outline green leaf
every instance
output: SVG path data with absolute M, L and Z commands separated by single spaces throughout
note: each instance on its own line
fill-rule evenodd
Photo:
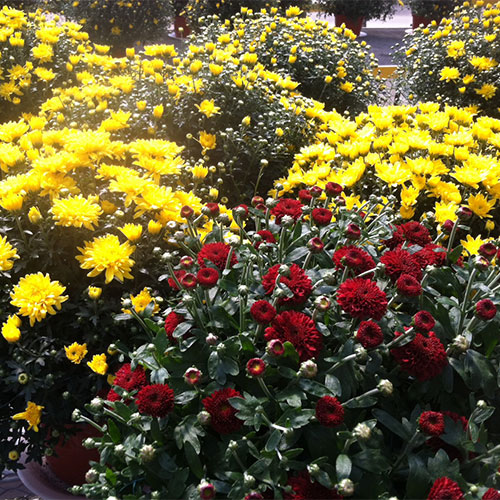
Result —
M 318 397 L 322 397 L 328 395 L 332 395 L 331 391 L 327 387 L 322 384 L 313 380 L 307 379 L 300 379 L 298 385 L 305 391 L 309 393 Z
M 113 405 L 116 413 L 123 418 L 123 419 L 128 421 L 132 413 L 132 411 L 128 406 L 123 403 L 119 401 L 115 401 Z
M 197 415 L 188 415 L 174 430 L 174 438 L 179 449 L 183 447 L 185 443 L 189 443 L 198 454 L 201 452 L 201 446 L 198 437 L 205 436 L 205 431 L 200 426 L 197 420 Z
M 429 475 L 423 459 L 417 455 L 409 454 L 408 457 L 409 473 L 406 488 L 406 498 L 424 498 L 428 492 Z
M 383 457 L 381 450 L 377 449 L 365 449 L 353 456 L 351 458 L 354 465 L 362 469 L 370 472 L 379 473 L 383 473 L 387 471 L 390 467 L 388 460 L 384 455 Z
M 411 438 L 411 434 L 406 430 L 400 422 L 393 417 L 387 412 L 381 409 L 373 409 L 372 413 L 379 422 L 390 430 L 395 434 L 405 441 L 407 441 Z
M 222 367 L 225 373 L 233 376 L 237 376 L 239 373 L 239 366 L 237 362 L 233 359 L 224 357 L 226 358 L 222 358 Z
M 325 378 L 325 380 L 324 384 L 329 390 L 333 396 L 341 396 L 342 392 L 342 389 L 341 384 L 338 378 L 331 374 L 327 374 Z
M 105 476 L 107 481 L 110 483 L 114 486 L 115 486 L 117 482 L 117 478 L 116 473 L 114 473 L 111 469 L 107 468 L 106 469 Z
M 167 348 L 169 345 L 169 341 L 167 336 L 164 331 L 161 331 L 156 334 L 154 341 L 154 344 L 156 348 L 159 353 L 164 353 Z
M 267 441 L 265 446 L 265 450 L 269 452 L 275 450 L 281 440 L 282 434 L 280 430 L 276 429 L 271 433 L 271 434 Z
M 299 389 L 295 387 L 288 387 L 276 394 L 276 400 L 281 402 L 282 401 L 286 401 L 288 405 L 295 408 L 301 406 L 302 397 L 304 393 Z
M 186 442 L 184 446 L 184 450 L 186 458 L 190 468 L 193 473 L 198 479 L 202 479 L 204 475 L 204 469 L 199 457 L 198 453 L 189 442 Z
M 458 245 L 458 246 L 448 253 L 448 258 L 449 262 L 454 263 L 456 263 L 462 254 L 464 249 L 462 245 Z
M 287 262 L 295 263 L 299 261 L 304 257 L 306 256 L 309 251 L 305 245 L 304 245 L 297 248 L 287 255 L 284 262 L 289 263 Z
M 190 469 L 186 468 L 181 470 L 176 470 L 168 484 L 168 498 L 182 498 L 182 495 L 186 487 L 185 484 L 187 479 L 189 475 L 189 470 Z
M 283 357 L 291 359 L 294 363 L 299 364 L 299 356 L 295 348 L 291 342 L 287 341 L 283 343 L 285 351 Z
M 175 329 L 172 334 L 174 338 L 179 339 L 177 338 L 181 338 L 194 326 L 190 323 L 186 322 L 181 322 Z
M 349 477 L 352 469 L 352 463 L 349 457 L 345 454 L 341 454 L 337 456 L 336 465 L 336 472 L 338 481 L 345 479 Z

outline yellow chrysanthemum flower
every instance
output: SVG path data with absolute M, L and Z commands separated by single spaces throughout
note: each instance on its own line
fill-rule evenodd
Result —
M 39 429 L 38 426 L 41 421 L 41 414 L 44 407 L 29 401 L 25 411 L 17 414 L 12 417 L 13 420 L 26 420 L 29 424 L 28 430 L 33 428 L 36 433 Z
M 468 207 L 477 215 L 482 218 L 490 218 L 492 217 L 489 213 L 495 205 L 495 200 L 489 200 L 485 195 L 480 194 L 469 196 L 468 201 Z
M 21 324 L 21 319 L 16 315 L 11 315 L 2 326 L 1 332 L 6 341 L 10 343 L 14 343 L 20 340 L 21 334 L 20 328 Z
M 93 286 L 89 286 L 88 291 L 88 295 L 90 299 L 94 300 L 98 300 L 100 297 L 102 293 L 102 288 Z
M 124 227 L 119 228 L 119 229 L 125 236 L 129 241 L 133 242 L 137 241 L 141 237 L 143 229 L 142 225 L 138 224 L 128 223 L 123 226 Z
M 92 242 L 85 242 L 85 248 L 77 248 L 83 255 L 75 257 L 80 263 L 81 269 L 92 269 L 86 276 L 94 277 L 105 271 L 106 283 L 109 283 L 115 278 L 122 282 L 124 278 L 133 279 L 130 270 L 134 263 L 130 256 L 135 250 L 135 246 L 131 246 L 128 241 L 121 245 L 117 236 L 108 234 L 94 239 Z
M 67 300 L 68 296 L 61 295 L 67 289 L 61 285 L 58 281 L 51 281 L 49 274 L 44 275 L 40 272 L 35 274 L 30 274 L 20 279 L 19 283 L 15 285 L 11 297 L 11 304 L 19 308 L 19 314 L 30 317 L 30 325 L 33 326 L 36 321 L 40 321 L 46 317 L 47 313 L 52 315 L 56 314 L 56 309 L 60 310 L 63 302 Z
M 441 70 L 440 74 L 441 78 L 440 79 L 448 82 L 453 81 L 459 78 L 460 78 L 460 73 L 458 68 L 450 67 L 446 66 Z
M 154 303 L 153 313 L 157 313 L 159 311 L 159 307 L 155 300 L 151 295 L 148 289 L 144 288 L 139 294 L 135 296 L 131 295 L 130 299 L 135 310 L 139 314 L 143 312 L 150 303 Z
M 159 222 L 152 220 L 151 219 L 148 223 L 148 232 L 153 235 L 157 235 L 158 234 L 162 231 L 163 227 L 163 225 Z
M 201 131 L 199 135 L 199 140 L 202 147 L 206 149 L 214 149 L 216 146 L 216 136 L 212 134 L 208 133 L 204 131 Z
M 19 255 L 17 254 L 17 250 L 8 242 L 6 236 L 0 238 L 0 271 L 6 271 L 12 269 L 13 265 L 12 259 L 19 259 Z
M 195 105 L 198 110 L 208 118 L 220 112 L 220 107 L 216 106 L 213 99 L 209 100 L 205 99 L 199 104 L 201 105 Z
M 101 375 L 105 375 L 107 371 L 108 367 L 107 361 L 106 354 L 102 354 L 98 355 L 94 355 L 91 361 L 86 363 L 94 372 L 99 374 Z
M 481 236 L 476 236 L 478 237 L 474 238 L 469 234 L 468 233 L 466 240 L 461 240 L 460 242 L 469 255 L 477 255 L 479 251 L 479 249 L 486 241 L 481 238 Z
M 54 200 L 50 211 L 53 215 L 56 225 L 60 225 L 66 227 L 84 227 L 90 230 L 94 230 L 94 225 L 97 225 L 99 217 L 103 212 L 99 204 L 90 199 L 85 198 L 80 195 L 76 196 L 71 196 L 67 198 L 61 198 Z
M 486 100 L 488 100 L 494 97 L 496 93 L 497 88 L 495 85 L 489 84 L 485 84 L 479 89 L 475 89 L 475 92 Z
M 38 207 L 32 206 L 34 207 L 31 207 L 28 213 L 28 217 L 31 223 L 33 224 L 37 224 L 42 218 L 41 212 L 40 211 Z
M 88 352 L 86 344 L 81 345 L 75 342 L 69 346 L 64 346 L 65 352 L 66 352 L 66 356 L 72 363 L 76 364 L 80 364 Z

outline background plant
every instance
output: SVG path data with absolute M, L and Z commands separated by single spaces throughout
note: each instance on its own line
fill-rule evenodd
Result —
M 363 17 L 367 20 L 372 19 L 384 19 L 394 12 L 395 6 L 398 4 L 393 0 L 319 0 L 318 3 L 320 10 L 327 14 L 332 14 L 343 15 L 352 18 L 356 18 Z
M 413 14 L 419 16 L 431 19 L 440 20 L 444 17 L 448 16 L 454 9 L 455 7 L 463 5 L 460 0 L 408 0 L 405 4 L 409 6 Z

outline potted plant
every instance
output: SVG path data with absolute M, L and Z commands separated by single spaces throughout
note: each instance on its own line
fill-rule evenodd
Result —
M 412 25 L 414 30 L 421 25 L 427 26 L 430 22 L 434 20 L 438 22 L 444 17 L 450 14 L 456 6 L 461 5 L 461 0 L 409 0 L 407 4 L 411 7 L 412 15 Z
M 186 15 L 185 14 L 185 8 L 187 4 L 187 0 L 173 0 L 174 14 L 174 32 L 176 37 L 180 38 L 184 38 L 190 35 L 191 29 L 188 24 Z
M 396 0 L 318 0 L 319 7 L 325 14 L 335 14 L 335 25 L 340 27 L 343 23 L 357 35 L 359 35 L 364 21 L 371 19 L 384 19 L 394 11 L 396 4 Z

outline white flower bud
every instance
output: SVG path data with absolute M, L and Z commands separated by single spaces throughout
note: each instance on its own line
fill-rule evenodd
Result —
M 393 391 L 393 385 L 389 380 L 385 379 L 383 379 L 378 383 L 377 387 L 382 395 L 387 396 L 388 396 L 392 395 Z
M 353 436 L 359 440 L 368 440 L 371 436 L 371 430 L 369 426 L 364 423 L 360 423 L 355 426 L 355 427 L 352 432 Z
M 354 485 L 352 481 L 348 478 L 342 480 L 338 483 L 337 488 L 338 492 L 343 496 L 352 496 L 354 492 Z
M 206 426 L 210 424 L 211 416 L 207 411 L 202 411 L 198 413 L 197 418 L 198 422 L 202 425 Z
M 93 410 L 97 411 L 101 410 L 103 406 L 103 402 L 102 398 L 98 397 L 96 397 L 91 400 L 90 405 Z
M 461 353 L 465 352 L 469 349 L 470 345 L 470 343 L 468 339 L 463 335 L 457 335 L 453 340 L 452 345 L 453 349 L 459 353 Z
M 99 475 L 97 471 L 94 469 L 92 468 L 88 470 L 85 475 L 85 479 L 87 483 L 93 483 L 97 481 Z
M 143 445 L 139 453 L 139 457 L 141 461 L 141 462 L 146 463 L 151 461 L 154 459 L 156 452 L 155 448 L 151 445 Z
M 209 333 L 206 337 L 206 343 L 209 345 L 215 345 L 218 341 L 218 337 L 215 335 L 211 333 Z
M 318 369 L 317 365 L 314 361 L 310 360 L 309 360 L 302 362 L 299 369 L 299 375 L 305 378 L 311 379 L 315 377 L 317 375 Z

